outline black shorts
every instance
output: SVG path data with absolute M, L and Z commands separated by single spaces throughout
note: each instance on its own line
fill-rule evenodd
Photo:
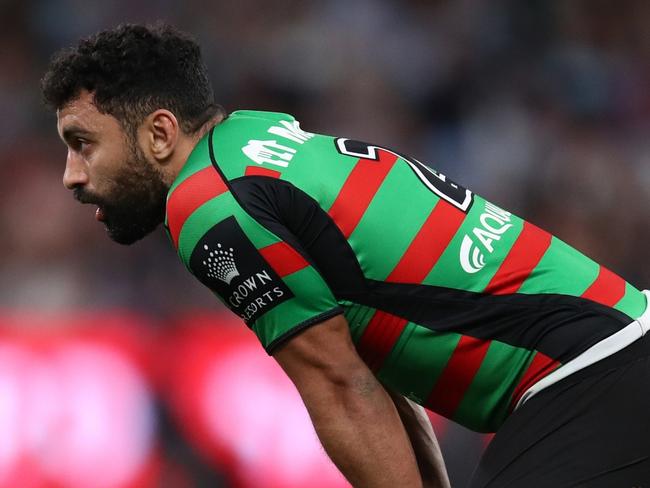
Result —
M 481 460 L 470 485 L 471 488 L 504 488 L 513 487 L 536 488 L 590 487 L 599 488 L 650 488 L 650 333 L 621 351 L 566 378 L 540 392 L 509 417 L 491 442 Z

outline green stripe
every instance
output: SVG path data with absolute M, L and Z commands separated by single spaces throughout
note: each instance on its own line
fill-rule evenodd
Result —
M 258 120 L 262 120 L 273 121 L 277 122 L 283 120 L 296 120 L 292 115 L 280 112 L 263 111 L 247 110 L 243 110 L 237 110 L 231 113 L 227 120 L 231 121 L 235 119 L 245 119 L 243 118 Z
M 646 296 L 637 289 L 628 283 L 626 283 L 625 295 L 623 297 L 614 307 L 616 309 L 624 313 L 633 319 L 635 319 L 642 315 L 648 306 Z
M 404 208 L 405 190 L 414 177 L 413 173 L 406 163 L 398 160 L 375 195 L 365 213 L 349 239 L 349 243 L 355 251 L 365 276 L 371 279 L 384 280 L 395 267 L 424 223 L 439 199 L 421 184 L 408 193 L 409 204 L 407 213 Z M 391 222 L 390 236 L 386 235 L 386 222 Z M 376 243 L 368 246 L 367 243 Z
M 474 204 L 459 230 L 451 241 L 430 273 L 425 279 L 423 283 L 435 286 L 440 286 L 475 292 L 482 292 L 486 287 L 502 263 L 520 234 L 523 227 L 523 221 L 514 215 L 510 215 L 510 221 L 505 224 L 513 224 L 496 239 L 490 241 L 493 251 L 489 252 L 477 237 L 474 230 L 484 228 L 480 221 L 480 217 L 485 211 L 486 201 L 479 196 L 475 196 Z M 481 270 L 475 273 L 466 273 L 460 265 L 460 254 L 462 242 L 467 234 L 485 256 L 486 264 Z
M 397 343 L 387 358 L 378 376 L 386 385 L 419 403 L 424 403 L 451 357 L 460 339 L 460 334 L 448 332 L 437 332 L 416 324 L 408 323 Z
M 541 293 L 552 293 L 579 296 L 591 285 L 598 275 L 599 271 L 599 265 L 559 239 L 553 237 L 549 248 L 531 274 L 517 292 L 530 294 Z
M 233 196 L 229 193 L 224 193 L 206 202 L 196 209 L 188 218 L 182 227 L 179 239 L 179 254 L 184 261 L 189 261 L 194 248 L 203 235 L 216 224 L 228 217 L 233 215 L 255 247 L 259 249 L 280 241 L 281 240 L 260 225 L 239 207 Z
M 282 173 L 282 178 L 290 181 L 297 187 L 319 202 L 322 209 L 328 211 L 331 207 L 357 162 L 356 158 L 340 154 L 336 151 L 333 137 L 315 135 L 299 149 L 294 159 Z M 315 171 L 315 165 L 321 165 L 320 171 Z M 326 177 L 326 183 L 322 179 Z
M 283 280 L 290 290 L 306 304 L 306 307 L 313 307 L 317 305 L 314 309 L 315 312 L 319 313 L 324 311 L 337 305 L 333 300 L 331 291 L 319 273 L 311 266 L 307 267 L 293 273 L 284 277 Z M 322 307 L 320 303 L 326 303 Z
M 230 193 L 224 193 L 207 201 L 195 210 L 186 220 L 181 229 L 179 236 L 179 241 L 178 252 L 182 260 L 188 265 L 192 253 L 198 242 L 209 229 L 228 215 L 227 210 L 233 209 L 236 205 L 235 201 Z
M 498 341 L 492 341 L 484 359 L 471 384 L 454 415 L 453 419 L 476 431 L 493 432 L 499 427 L 508 413 L 509 404 L 514 390 L 522 374 L 531 362 L 535 352 L 520 348 L 514 347 Z

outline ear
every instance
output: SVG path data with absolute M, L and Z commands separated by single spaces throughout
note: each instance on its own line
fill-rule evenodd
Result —
M 168 110 L 162 109 L 158 109 L 147 117 L 140 130 L 141 145 L 155 160 L 161 164 L 165 164 L 170 158 L 176 147 L 180 136 L 180 129 L 178 121 L 173 113 Z

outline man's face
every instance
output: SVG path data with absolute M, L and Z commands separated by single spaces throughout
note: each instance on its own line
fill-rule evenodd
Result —
M 66 165 L 63 181 L 66 188 L 73 190 L 75 198 L 81 202 L 97 205 L 96 219 L 104 223 L 110 238 L 121 244 L 131 244 L 151 232 L 164 220 L 166 195 L 169 189 L 155 165 L 149 161 L 137 142 L 129 138 L 116 118 L 99 112 L 93 102 L 93 95 L 85 91 L 57 112 L 59 134 L 68 147 Z

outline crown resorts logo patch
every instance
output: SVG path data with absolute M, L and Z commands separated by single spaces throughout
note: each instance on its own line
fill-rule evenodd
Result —
M 209 252 L 209 256 L 202 264 L 208 268 L 207 276 L 213 278 L 218 279 L 229 285 L 233 279 L 239 275 L 234 259 L 233 248 L 222 249 L 222 243 L 217 243 L 217 249 L 211 251 L 207 244 L 204 244 L 204 250 Z
M 260 316 L 294 296 L 292 292 L 277 274 L 263 258 L 239 225 L 234 217 L 230 217 L 209 229 L 197 244 L 190 258 L 190 269 L 201 282 L 221 297 L 225 304 L 248 324 L 252 324 Z

